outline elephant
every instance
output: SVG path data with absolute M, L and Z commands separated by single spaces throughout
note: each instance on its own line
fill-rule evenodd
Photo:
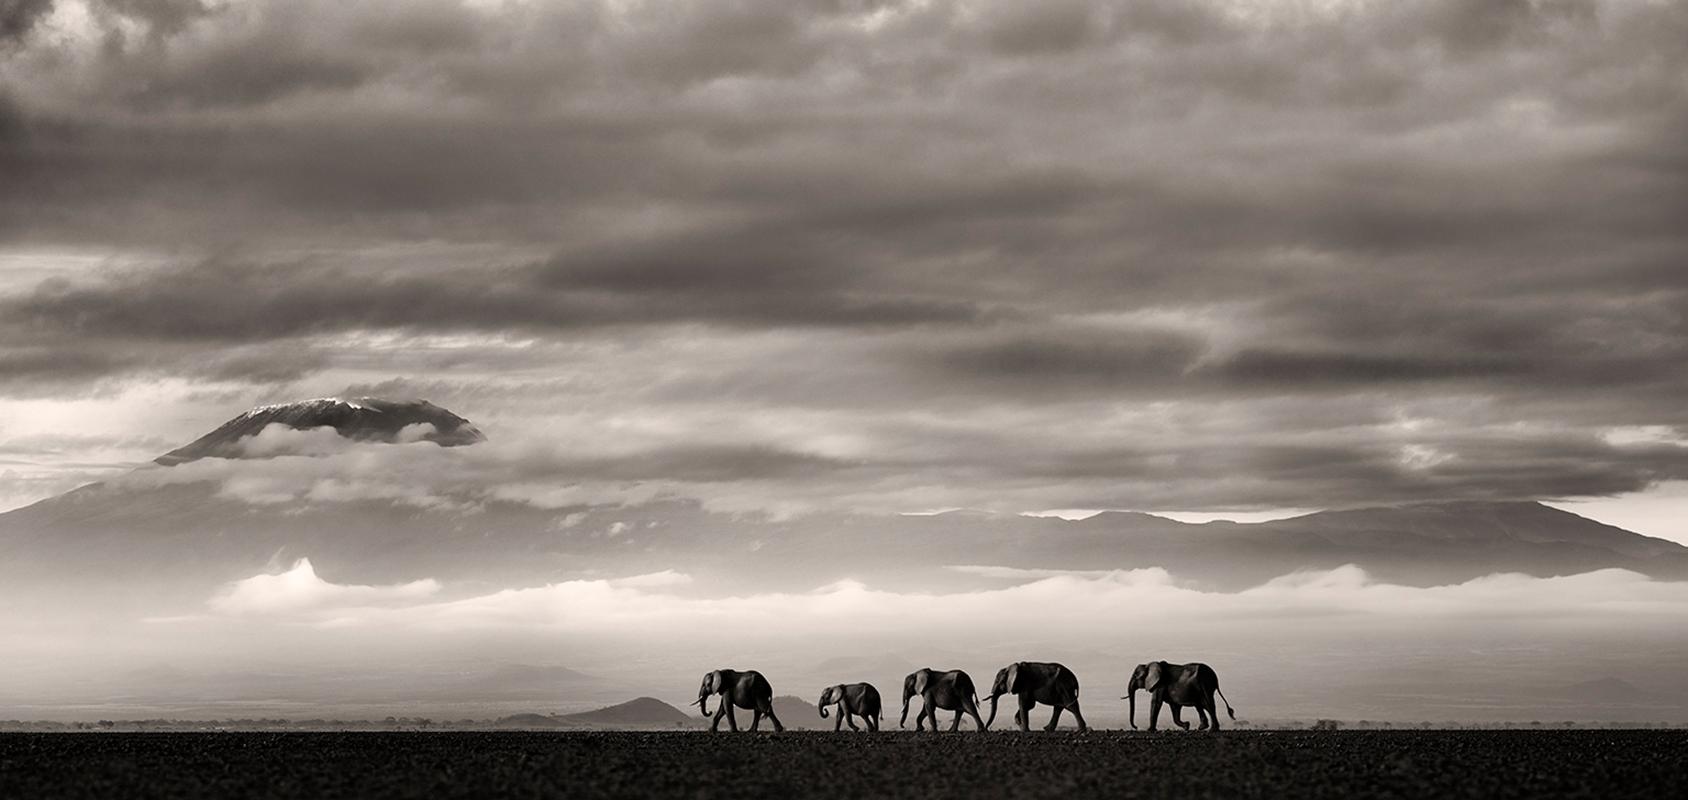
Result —
M 784 730 L 773 709 L 771 684 L 757 670 L 741 671 L 729 669 L 718 669 L 705 674 L 700 685 L 697 699 L 693 704 L 699 706 L 704 717 L 711 717 L 706 703 L 708 696 L 713 694 L 722 695 L 721 704 L 713 716 L 710 731 L 716 731 L 724 715 L 732 731 L 739 731 L 732 707 L 754 710 L 750 731 L 757 731 L 762 716 L 766 716 L 771 720 L 777 733 Z
M 1171 664 L 1162 660 L 1136 665 L 1128 686 L 1128 695 L 1121 698 L 1129 700 L 1131 725 L 1135 729 L 1135 693 L 1140 688 L 1146 690 L 1151 698 L 1149 731 L 1155 731 L 1161 706 L 1164 702 L 1171 706 L 1174 722 L 1182 728 L 1188 729 L 1188 723 L 1180 719 L 1179 710 L 1186 705 L 1196 707 L 1200 720 L 1199 730 L 1211 728 L 1217 732 L 1220 728 L 1215 703 L 1215 695 L 1225 702 L 1226 711 L 1233 721 L 1237 717 L 1220 689 L 1215 671 L 1205 663 Z
M 934 733 L 938 728 L 936 715 L 939 710 L 953 710 L 955 714 L 950 727 L 951 732 L 958 729 L 964 712 L 972 716 L 979 730 L 986 730 L 986 725 L 979 714 L 976 688 L 970 676 L 963 670 L 939 671 L 924 667 L 905 677 L 902 699 L 902 712 L 899 727 L 906 725 L 910 699 L 917 694 L 923 699 L 923 706 L 917 717 L 917 730 L 924 730 L 924 722 L 927 717 L 931 718 Z
M 882 712 L 881 696 L 877 689 L 869 683 L 837 684 L 824 689 L 817 703 L 817 710 L 823 719 L 828 718 L 828 706 L 836 706 L 835 732 L 845 723 L 853 730 L 859 730 L 852 718 L 856 715 L 862 716 L 869 730 L 877 732 L 880 727 Z
M 999 696 L 1010 693 L 1016 697 L 1018 708 L 1014 717 L 1021 731 L 1029 731 L 1029 712 L 1040 702 L 1054 707 L 1051 719 L 1043 729 L 1047 731 L 1056 729 L 1063 710 L 1071 711 L 1081 732 L 1088 729 L 1079 707 L 1079 684 L 1075 674 L 1067 667 L 1058 663 L 1021 661 L 1003 668 L 997 672 L 990 692 L 991 712 L 986 726 L 994 722 Z

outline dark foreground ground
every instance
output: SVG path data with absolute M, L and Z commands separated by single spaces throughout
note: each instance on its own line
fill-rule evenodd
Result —
M 787 733 L 783 734 L 442 732 L 432 733 L 77 733 L 0 735 L 0 798 L 445 797 L 968 797 L 1688 797 L 1688 731 L 1464 731 L 1228 732 L 1219 735 L 1102 733 L 876 734 Z

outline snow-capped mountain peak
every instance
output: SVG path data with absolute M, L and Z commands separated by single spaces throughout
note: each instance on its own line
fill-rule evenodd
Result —
M 345 438 L 371 442 L 399 442 L 401 432 L 412 426 L 429 425 L 433 430 L 424 430 L 419 439 L 445 446 L 469 445 L 485 440 L 485 436 L 466 419 L 427 401 L 401 401 L 367 397 L 350 398 L 326 397 L 300 401 L 260 406 L 243 413 L 196 440 L 155 459 L 159 464 L 172 465 L 207 457 L 238 458 L 245 455 L 240 441 L 258 434 L 270 425 L 279 424 L 293 429 L 332 428 Z

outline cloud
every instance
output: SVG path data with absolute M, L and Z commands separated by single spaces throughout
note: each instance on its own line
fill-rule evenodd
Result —
M 373 386 L 420 392 L 468 416 L 573 448 L 557 469 L 474 468 L 510 498 L 554 504 L 685 491 L 729 507 L 942 506 L 1204 508 L 1313 507 L 1461 497 L 1587 497 L 1634 491 L 1688 473 L 1683 451 L 1598 440 L 1611 428 L 1688 427 L 1685 306 L 1688 15 L 1680 4 L 1617 1 L 1306 3 L 757 2 L 672 8 L 620 3 L 62 2 L 13 4 L 0 75 L 0 262 L 17 266 L 0 295 L 0 401 L 144 396 L 137 388 L 180 381 L 205 386 L 176 419 L 214 423 L 250 404 Z M 362 486 L 333 469 L 315 497 L 396 496 L 392 480 Z M 251 497 L 302 496 L 303 475 L 282 492 L 245 478 Z
M 4 5 L 0 5 L 0 48 L 11 44 L 12 40 L 22 41 L 31 31 L 40 19 L 52 10 L 54 0 L 9 0 Z
M 675 587 L 689 585 L 692 581 L 691 576 L 672 570 L 663 571 L 614 579 L 609 580 L 609 584 L 613 586 L 640 589 L 658 589 L 666 587 Z
M 1688 583 L 1660 581 L 1617 568 L 1549 579 L 1502 573 L 1448 586 L 1414 587 L 1377 582 L 1356 566 L 1286 575 L 1235 593 L 1190 588 L 1161 568 L 1111 571 L 1009 571 L 991 567 L 969 568 L 966 572 L 1010 584 L 936 593 L 886 591 L 858 581 L 844 581 L 806 591 L 713 595 L 687 591 L 691 577 L 673 570 L 618 579 L 576 580 L 447 600 L 435 599 L 439 586 L 428 580 L 396 587 L 353 587 L 322 582 L 303 560 L 286 574 L 250 577 L 211 602 L 218 614 L 267 614 L 278 620 L 310 624 L 443 632 L 497 629 L 595 637 L 638 631 L 641 637 L 684 647 L 730 624 L 746 647 L 821 639 L 851 642 L 885 635 L 903 625 L 911 608 L 941 608 L 949 621 L 941 631 L 924 630 L 931 647 L 958 647 L 1007 629 L 1027 643 L 1113 640 L 1123 625 L 1141 634 L 1165 634 L 1180 625 L 1197 625 L 1208 635 L 1249 631 L 1251 638 L 1316 623 L 1319 631 L 1304 638 L 1321 641 L 1362 631 L 1400 635 L 1423 630 L 1446 632 L 1510 627 L 1570 633 L 1612 625 L 1626 631 L 1674 632 L 1673 622 L 1688 612 Z
M 437 593 L 441 586 L 433 579 L 423 579 L 404 584 L 388 586 L 345 585 L 332 583 L 319 577 L 308 558 L 301 558 L 288 570 L 279 574 L 260 574 L 234 582 L 209 602 L 210 609 L 217 613 L 237 616 L 258 615 L 329 613 L 338 614 L 353 613 L 358 608 L 415 603 Z

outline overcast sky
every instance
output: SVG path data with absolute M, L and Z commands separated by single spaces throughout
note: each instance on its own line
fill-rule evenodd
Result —
M 1642 0 L 1152 0 L 1148 2 L 559 2 L 416 0 L 0 0 L 0 509 L 18 506 L 151 459 L 254 404 L 341 393 L 426 398 L 473 420 L 494 441 L 551 442 L 617 480 L 686 481 L 700 454 L 715 453 L 707 485 L 739 504 L 905 511 L 950 507 L 1251 512 L 1457 498 L 1547 498 L 1650 534 L 1688 539 L 1688 371 L 1688 4 Z

